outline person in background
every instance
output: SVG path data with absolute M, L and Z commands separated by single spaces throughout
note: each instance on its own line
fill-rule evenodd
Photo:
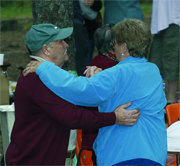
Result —
M 119 22 L 120 21 L 130 18 L 135 18 L 143 21 L 144 19 L 143 13 L 141 8 L 139 0 L 104 0 L 104 25 L 107 24 L 115 24 Z
M 93 36 L 95 31 L 98 27 L 102 26 L 102 17 L 100 11 L 102 7 L 102 3 L 101 0 L 78 0 L 80 1 L 80 5 L 83 17 L 84 17 L 85 22 L 85 26 L 87 30 L 89 39 L 89 48 L 88 59 L 88 63 L 92 60 L 92 56 L 94 51 L 94 43 Z
M 151 48 L 149 60 L 154 63 L 159 67 L 160 71 L 163 76 L 166 83 L 165 84 L 167 103 L 170 104 L 177 102 L 176 95 L 179 73 L 180 49 L 180 1 L 178 0 L 162 0 L 164 1 L 153 0 L 153 6 L 151 24 L 151 33 L 155 35 L 154 36 Z
M 80 6 L 79 0 L 73 0 L 74 9 L 73 14 L 74 12 L 73 27 L 74 32 L 75 46 L 75 56 L 76 70 L 78 75 L 83 75 L 83 73 L 85 69 L 88 64 L 88 60 L 89 46 L 89 39 L 87 30 L 84 24 L 85 24 L 85 21 L 83 16 L 82 13 Z
M 74 17 L 73 22 L 74 32 L 75 44 L 76 50 L 76 54 L 75 58 L 77 74 L 80 75 L 78 76 L 82 75 L 87 66 L 92 58 L 92 55 L 94 50 L 94 46 L 92 38 L 94 32 L 97 27 L 100 26 L 101 19 L 99 11 L 101 9 L 102 5 L 102 4 L 101 0 L 75 0 L 73 1 L 74 9 Z
M 25 77 L 21 74 L 16 87 L 15 96 L 15 121 L 11 135 L 11 141 L 6 152 L 6 165 L 64 165 L 67 153 L 70 129 L 82 128 L 83 129 L 94 129 L 115 124 L 134 125 L 139 115 L 138 110 L 134 110 L 128 111 L 122 108 L 129 106 L 129 104 L 116 108 L 114 112 L 107 113 L 92 112 L 76 106 L 57 96 L 44 85 L 36 74 L 32 73 Z M 67 51 L 68 45 L 64 40 L 72 34 L 73 28 L 71 27 L 61 29 L 52 24 L 39 24 L 37 25 L 33 25 L 26 35 L 25 42 L 31 56 L 36 62 L 43 61 L 47 61 L 52 62 L 59 67 L 62 67 L 64 63 L 68 58 Z
M 99 68 L 101 68 L 101 70 L 103 70 L 107 68 L 109 68 L 117 64 L 118 62 L 118 61 L 114 53 L 114 47 L 113 49 L 114 43 L 114 37 L 112 33 L 111 29 L 113 26 L 113 24 L 106 24 L 96 30 L 94 34 L 95 47 L 97 48 L 98 53 L 99 54 L 95 56 L 89 64 L 88 67 L 91 66 L 95 66 Z M 92 160 L 94 165 L 96 165 L 96 158 L 95 154 L 93 150 L 93 143 L 98 133 L 98 129 L 93 131 L 91 130 L 82 130 L 82 150 L 87 150 L 92 151 Z M 94 111 L 98 111 L 98 108 L 96 107 L 95 106 Z M 91 106 L 90 108 L 92 109 Z M 82 155 L 81 157 L 83 157 Z
M 132 105 L 127 109 L 138 108 L 141 110 L 141 115 L 136 124 L 130 127 L 116 125 L 100 128 L 96 139 L 93 146 L 97 157 L 97 165 L 129 165 L 133 165 L 160 166 L 165 165 L 167 154 L 167 135 L 164 117 L 163 109 L 167 103 L 163 89 L 162 79 L 158 68 L 154 63 L 150 63 L 146 59 L 151 42 L 151 35 L 148 26 L 143 22 L 137 19 L 127 19 L 116 24 L 112 29 L 113 34 L 115 38 L 114 51 L 119 63 L 112 67 L 102 71 L 89 78 L 83 77 L 75 77 L 54 64 L 50 62 L 30 62 L 24 71 L 25 74 L 36 71 L 36 73 L 45 85 L 57 95 L 76 105 L 87 106 L 93 107 L 98 106 L 99 112 L 112 112 L 117 106 L 119 102 L 124 103 L 132 100 Z M 88 68 L 86 72 L 92 75 L 94 69 Z
M 94 35 L 95 45 L 97 49 L 98 53 L 89 64 L 89 66 L 97 66 L 97 67 L 102 69 L 103 70 L 107 68 L 111 67 L 117 64 L 120 61 L 118 61 L 114 52 L 114 37 L 112 33 L 111 28 L 115 25 L 113 24 L 106 24 L 96 30 Z

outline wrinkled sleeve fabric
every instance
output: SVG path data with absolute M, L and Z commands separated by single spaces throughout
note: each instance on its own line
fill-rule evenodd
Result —
M 64 126 L 65 128 L 74 129 L 78 128 L 92 130 L 109 125 L 113 125 L 115 123 L 116 117 L 114 112 L 108 113 L 103 113 L 92 111 L 92 109 L 88 109 L 77 106 L 74 105 L 64 100 L 56 95 L 51 91 L 39 80 L 38 76 L 33 73 L 25 77 L 24 78 L 21 74 L 21 80 L 17 87 L 18 93 L 16 96 L 16 107 L 21 108 L 19 109 L 25 110 L 27 106 L 27 104 L 29 104 L 29 108 L 28 109 L 32 110 L 31 115 L 28 120 L 29 121 L 30 121 L 35 118 L 36 120 L 31 125 L 35 124 L 43 119 L 44 121 L 47 117 L 48 119 L 46 125 L 50 122 L 50 123 L 54 123 L 53 124 L 57 122 L 58 123 L 54 125 L 60 124 L 62 128 Z M 24 101 L 23 98 L 27 98 Z M 26 115 L 27 117 L 27 113 L 25 113 Z
M 36 73 L 44 84 L 52 91 L 57 95 L 62 98 L 74 104 L 84 106 L 97 106 L 108 99 L 109 98 L 115 93 L 115 84 L 116 74 L 112 73 L 112 69 L 105 70 L 101 72 L 90 78 L 82 77 L 75 77 L 75 76 L 60 68 L 53 63 L 49 62 L 45 61 L 47 62 L 44 62 L 37 68 Z
M 82 108 L 81 108 L 70 103 L 58 97 L 53 93 L 46 87 L 40 87 L 36 89 L 36 92 L 41 96 L 35 95 L 35 97 L 34 97 L 36 101 L 39 101 L 39 98 L 41 98 L 41 102 L 38 102 L 37 102 L 40 108 L 41 107 L 44 112 L 45 113 L 49 115 L 49 117 L 50 117 L 62 125 L 71 129 L 78 129 L 76 128 L 82 129 L 86 129 L 93 130 L 97 129 L 101 127 L 112 125 L 114 124 L 116 119 L 115 114 L 114 112 L 108 113 L 102 113 L 96 112 Z

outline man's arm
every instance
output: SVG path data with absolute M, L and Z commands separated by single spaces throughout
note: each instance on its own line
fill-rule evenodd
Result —
M 108 113 L 104 113 L 89 111 L 86 109 L 77 107 L 74 105 L 62 99 L 57 96 L 46 87 L 39 79 L 35 74 L 31 74 L 26 77 L 24 82 L 23 83 L 25 89 L 24 90 L 25 92 L 29 97 L 33 99 L 33 104 L 37 105 L 37 108 L 41 108 L 42 112 L 46 115 L 48 116 L 58 123 L 68 128 L 72 128 L 73 129 L 77 128 L 88 129 L 95 129 L 106 126 L 113 125 L 113 124 L 130 125 L 134 124 L 139 116 L 139 114 L 137 110 L 133 110 L 129 111 L 124 109 L 130 105 L 130 104 L 125 105 L 121 106 L 115 110 L 115 112 Z M 125 119 L 128 118 L 127 120 Z
M 130 103 L 128 104 L 122 105 L 116 108 L 114 112 L 108 113 L 93 112 L 93 111 L 78 107 L 60 98 L 54 94 L 48 89 L 48 94 L 44 93 L 43 96 L 45 96 L 41 99 L 44 100 L 44 101 L 41 106 L 46 113 L 54 119 L 56 120 L 63 125 L 69 128 L 74 129 L 78 128 L 85 129 L 95 129 L 115 124 L 126 125 L 131 126 L 129 125 L 134 125 L 139 117 L 139 113 L 140 114 L 138 110 L 127 110 L 124 108 L 129 107 Z M 47 92 L 44 89 L 43 92 Z M 39 100 L 39 98 L 36 99 Z

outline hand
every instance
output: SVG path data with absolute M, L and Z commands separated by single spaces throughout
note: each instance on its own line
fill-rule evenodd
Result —
M 117 107 L 114 111 L 116 115 L 116 122 L 114 123 L 121 125 L 125 125 L 130 126 L 134 125 L 137 121 L 140 115 L 140 113 L 138 109 L 128 110 L 124 109 L 130 106 L 132 104 L 130 103 L 127 104 L 124 104 Z
M 23 75 L 25 76 L 29 74 L 30 73 L 32 73 L 36 71 L 38 67 L 43 61 L 31 61 L 31 62 L 27 64 L 25 69 L 23 71 Z
M 83 0 L 82 2 L 84 6 L 89 7 L 90 7 L 94 4 L 94 0 Z
M 89 77 L 87 78 L 91 77 L 101 71 L 102 71 L 102 69 L 95 66 L 86 66 L 87 69 L 85 70 L 83 74 L 87 77 Z

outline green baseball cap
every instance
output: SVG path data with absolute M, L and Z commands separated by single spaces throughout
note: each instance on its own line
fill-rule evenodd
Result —
M 44 44 L 47 44 L 53 41 L 60 40 L 62 40 L 68 37 L 72 34 L 73 29 L 72 27 L 64 28 L 61 29 L 56 26 L 52 24 L 39 24 L 37 25 L 33 25 L 29 31 L 27 33 L 25 39 L 25 43 L 30 51 L 35 52 L 41 49 Z

